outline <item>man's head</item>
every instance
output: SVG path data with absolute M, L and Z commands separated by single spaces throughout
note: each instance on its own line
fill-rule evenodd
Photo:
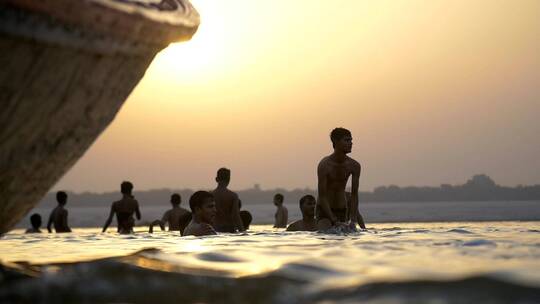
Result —
M 350 131 L 344 128 L 336 128 L 334 129 L 333 129 L 330 135 L 330 139 L 331 139 L 334 150 L 340 151 L 344 153 L 350 153 L 352 149 L 352 135 Z
M 302 213 L 303 217 L 313 217 L 315 216 L 315 212 L 316 200 L 314 196 L 310 195 L 305 195 L 300 199 L 299 204 L 300 209 Z
M 66 192 L 62 191 L 58 191 L 56 194 L 56 197 L 58 204 L 63 206 L 64 205 L 67 203 L 67 196 Z
M 171 197 L 170 201 L 173 206 L 179 206 L 181 203 L 181 196 L 177 193 L 175 193 L 171 195 Z
M 284 200 L 284 196 L 280 193 L 278 193 L 274 195 L 274 200 L 273 198 L 274 205 L 278 206 L 282 205 Z
M 231 172 L 229 169 L 225 168 L 220 168 L 217 172 L 215 180 L 220 185 L 228 186 L 228 185 L 230 181 Z
M 201 221 L 205 223 L 211 224 L 215 217 L 217 212 L 215 204 L 213 195 L 206 191 L 197 191 L 190 197 L 189 204 L 193 214 L 195 218 L 196 217 Z
M 41 216 L 39 214 L 35 213 L 30 218 L 31 224 L 34 229 L 39 229 L 40 225 L 41 227 L 42 221 Z
M 125 181 L 121 183 L 121 193 L 127 195 L 131 195 L 132 193 L 133 188 L 133 184 L 132 183 L 128 181 Z

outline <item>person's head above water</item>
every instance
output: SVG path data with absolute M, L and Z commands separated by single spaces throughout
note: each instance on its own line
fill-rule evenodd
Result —
M 175 193 L 171 195 L 171 197 L 170 201 L 173 206 L 179 206 L 181 203 L 181 196 L 177 193 Z
M 206 191 L 197 191 L 191 196 L 189 200 L 189 204 L 195 219 L 201 222 L 208 223 L 208 224 L 212 223 L 214 219 L 217 212 L 215 204 L 213 195 Z
M 67 203 L 67 196 L 66 192 L 62 191 L 58 191 L 56 194 L 56 197 L 58 204 L 63 206 L 64 205 Z
M 42 223 L 42 219 L 40 215 L 36 213 L 30 217 L 30 221 L 33 228 L 35 229 L 39 229 Z
M 312 218 L 315 216 L 315 212 L 316 200 L 314 196 L 310 195 L 304 195 L 299 201 L 299 206 L 303 217 L 308 217 Z
M 344 128 L 339 127 L 332 130 L 330 137 L 334 150 L 339 151 L 345 153 L 350 153 L 352 149 L 352 135 L 350 131 Z
M 274 195 L 274 197 L 273 201 L 274 205 L 278 206 L 283 204 L 284 198 L 284 196 L 280 193 L 278 193 Z
M 134 187 L 132 183 L 128 181 L 123 181 L 121 184 L 121 193 L 125 195 L 131 195 L 132 193 L 133 187 Z
M 221 168 L 217 170 L 215 181 L 221 186 L 228 186 L 228 185 L 230 181 L 231 172 L 229 169 L 225 168 Z

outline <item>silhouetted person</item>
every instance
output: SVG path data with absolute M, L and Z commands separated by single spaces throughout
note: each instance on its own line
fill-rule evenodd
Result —
M 355 227 L 358 220 L 358 197 L 359 179 L 361 171 L 361 167 L 359 163 L 348 156 L 352 149 L 352 136 L 349 130 L 342 128 L 335 128 L 330 135 L 334 151 L 331 155 L 324 157 L 320 162 L 317 169 L 318 181 L 318 199 L 316 213 L 318 224 L 320 230 L 325 230 L 333 226 L 346 226 L 348 206 L 352 211 L 350 212 L 351 228 Z M 350 205 L 347 203 L 345 192 L 346 185 L 350 175 L 352 176 L 351 197 Z M 365 228 L 363 221 L 360 228 Z
M 72 232 L 68 224 L 68 211 L 64 207 L 67 202 L 67 196 L 66 192 L 62 191 L 58 191 L 56 195 L 57 203 L 58 201 L 58 207 L 54 208 L 49 217 L 47 227 L 48 233 L 52 232 L 51 227 L 53 225 L 56 232 L 59 233 L 68 232 Z
M 239 199 L 237 194 L 227 188 L 230 182 L 230 170 L 226 168 L 220 168 L 218 171 L 215 179 L 218 185 L 216 189 L 212 191 L 214 198 L 217 211 L 214 227 L 219 232 L 226 232 L 233 233 L 237 231 L 245 231 L 239 212 Z
M 245 210 L 240 210 L 240 216 L 245 230 L 248 230 L 250 225 L 252 221 L 252 216 L 250 212 Z M 242 203 L 240 199 L 239 201 L 239 209 L 243 208 L 242 207 Z
M 287 231 L 317 231 L 318 229 L 317 222 L 315 218 L 315 213 L 316 199 L 311 195 L 305 195 L 300 199 L 299 204 L 300 209 L 302 214 L 302 219 L 294 222 L 287 227 Z
M 135 224 L 135 221 L 133 217 L 135 213 L 137 220 L 141 220 L 141 215 L 138 202 L 134 198 L 132 194 L 133 186 L 132 182 L 124 181 L 121 185 L 121 192 L 123 196 L 121 200 L 113 202 L 108 219 L 107 219 L 102 231 L 105 232 L 112 221 L 114 215 L 116 214 L 117 222 L 117 231 L 122 234 L 126 234 L 133 233 L 133 228 Z
M 153 233 L 153 225 L 160 225 L 162 231 L 166 223 L 168 223 L 168 231 L 178 231 L 182 232 L 191 220 L 191 212 L 185 209 L 180 207 L 181 201 L 181 197 L 178 193 L 173 193 L 170 200 L 172 207 L 172 209 L 166 211 L 163 216 L 161 220 L 156 220 L 151 224 L 149 229 L 149 233 Z
M 279 193 L 274 196 L 273 202 L 274 204 L 277 208 L 275 215 L 275 221 L 274 228 L 283 228 L 287 227 L 288 217 L 288 212 L 287 208 L 283 205 L 284 197 L 282 194 Z
M 184 236 L 188 236 L 191 235 L 196 236 L 213 235 L 217 234 L 212 225 L 217 213 L 216 206 L 213 196 L 210 192 L 204 191 L 196 191 L 190 198 L 189 202 L 193 217 L 191 221 L 184 231 Z
M 40 227 L 42 223 L 42 219 L 40 215 L 36 213 L 30 217 L 31 226 L 33 227 L 27 229 L 25 233 L 41 233 Z

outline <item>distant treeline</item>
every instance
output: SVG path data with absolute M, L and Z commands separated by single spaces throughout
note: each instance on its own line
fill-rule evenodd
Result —
M 497 185 L 489 176 L 481 174 L 474 176 L 463 185 L 454 185 L 444 184 L 439 187 L 401 187 L 393 185 L 377 187 L 373 192 L 360 192 L 359 196 L 360 202 L 381 202 L 434 201 L 483 201 L 506 200 L 540 200 L 540 185 L 527 186 L 507 187 Z M 316 195 L 316 190 L 307 188 L 290 190 L 280 188 L 263 190 L 258 185 L 250 189 L 236 191 L 242 201 L 242 205 L 259 204 L 271 204 L 274 194 L 281 193 L 285 196 L 286 205 L 297 204 L 302 195 L 309 194 Z M 179 193 L 182 198 L 182 205 L 187 207 L 189 198 L 194 191 L 190 189 L 156 189 L 158 190 L 134 191 L 135 198 L 143 205 L 168 205 L 171 193 Z M 86 207 L 108 207 L 111 203 L 121 197 L 119 192 L 95 193 L 74 193 L 68 192 L 69 197 L 68 202 L 69 206 Z M 40 203 L 41 207 L 55 206 L 55 193 L 48 193 Z

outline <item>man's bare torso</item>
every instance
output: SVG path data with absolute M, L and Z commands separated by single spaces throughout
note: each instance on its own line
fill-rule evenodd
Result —
M 167 221 L 169 226 L 169 231 L 177 231 L 181 230 L 181 220 L 183 216 L 187 215 L 188 211 L 185 209 L 180 207 L 176 207 L 166 211 L 166 212 L 163 217 L 163 222 Z
M 70 232 L 71 230 L 67 225 L 67 218 L 68 214 L 67 210 L 60 206 L 57 206 L 51 213 L 50 217 L 51 217 L 54 228 L 57 233 L 62 232 Z
M 125 197 L 120 200 L 115 202 L 114 201 L 112 208 L 116 214 L 118 226 L 118 232 L 123 233 L 129 233 L 132 231 L 134 224 L 134 220 L 133 215 L 137 212 L 139 207 L 136 199 Z
M 347 156 L 343 162 L 339 163 L 334 161 L 328 156 L 320 160 L 319 166 L 323 171 L 326 177 L 326 198 L 331 209 L 346 209 L 348 205 L 345 194 L 345 189 L 349 178 L 360 165 L 353 159 Z
M 236 225 L 235 220 L 232 216 L 233 205 L 238 199 L 237 194 L 230 190 L 225 188 L 221 188 L 217 187 L 212 193 L 214 196 L 217 211 L 214 223 L 215 227 L 226 227 L 230 226 L 235 227 Z

